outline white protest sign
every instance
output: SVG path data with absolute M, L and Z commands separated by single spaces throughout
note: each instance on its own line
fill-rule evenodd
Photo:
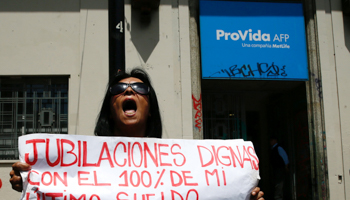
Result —
M 257 185 L 259 178 L 259 162 L 251 142 L 246 142 L 242 140 L 194 140 L 110 137 L 85 136 L 50 134 L 30 134 L 19 138 L 19 145 L 20 160 L 33 166 L 29 172 L 21 172 L 24 183 L 24 187 L 21 199 L 26 200 L 32 199 L 57 200 L 182 200 L 221 200 L 225 199 L 242 200 L 249 199 L 251 191 Z

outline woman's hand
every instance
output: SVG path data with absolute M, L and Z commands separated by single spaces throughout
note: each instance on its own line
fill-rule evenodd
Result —
M 262 191 L 261 192 L 259 187 L 256 187 L 256 189 L 255 187 L 251 193 L 251 198 L 249 199 L 254 200 L 264 200 L 263 196 L 264 194 Z
M 22 178 L 20 174 L 20 171 L 28 171 L 31 169 L 31 165 L 27 164 L 28 163 L 17 162 L 12 165 L 12 169 L 10 173 L 10 182 L 12 186 L 13 189 L 19 192 L 22 192 L 23 185 L 22 182 Z

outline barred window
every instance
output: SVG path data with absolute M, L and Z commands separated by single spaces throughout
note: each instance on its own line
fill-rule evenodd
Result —
M 33 133 L 47 133 L 68 134 L 68 77 L 29 77 L 25 76 L 23 77 L 0 77 L 0 160 L 14 159 L 18 159 L 18 137 L 22 135 Z

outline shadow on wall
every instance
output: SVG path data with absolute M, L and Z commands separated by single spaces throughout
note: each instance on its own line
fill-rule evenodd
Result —
M 0 0 L 0 12 L 50 12 L 48 11 L 57 12 L 78 12 L 82 9 L 108 9 L 108 0 Z M 160 5 L 168 5 L 172 4 L 173 0 L 161 0 Z M 126 4 L 130 4 L 130 0 L 124 0 Z M 181 3 L 179 4 L 187 4 L 185 2 Z
M 61 1 L 53 0 L 0 0 L 0 12 L 80 12 L 81 9 L 101 9 L 108 10 L 108 0 L 59 0 Z M 126 27 L 131 34 L 131 39 L 136 48 L 144 62 L 146 63 L 159 41 L 159 9 L 156 10 L 147 15 L 142 14 L 139 10 L 132 9 L 131 23 L 126 22 Z M 161 0 L 161 4 L 165 5 L 173 3 L 175 1 L 167 0 Z M 125 4 L 130 4 L 130 0 L 125 0 Z
M 51 12 L 49 11 L 56 12 L 80 12 L 80 9 L 108 9 L 108 0 L 58 0 L 60 1 L 54 0 L 0 0 L 0 12 Z
M 343 23 L 344 29 L 344 37 L 345 45 L 350 53 L 350 16 L 349 14 L 347 15 L 343 15 L 343 21 L 344 25 Z
M 138 10 L 132 8 L 131 17 L 131 28 L 130 23 L 126 22 L 126 29 L 130 32 L 131 36 L 131 40 L 136 48 L 144 63 L 146 63 L 159 41 L 159 11 L 157 10 L 150 13 L 142 13 Z

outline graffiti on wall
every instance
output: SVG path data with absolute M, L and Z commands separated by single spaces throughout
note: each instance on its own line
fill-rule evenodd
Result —
M 321 98 L 321 100 L 323 96 L 322 89 L 322 82 L 320 78 L 313 73 L 311 75 L 315 82 L 315 84 L 318 94 L 319 98 Z
M 202 128 L 202 97 L 201 93 L 199 99 L 196 99 L 193 94 L 192 96 L 193 104 L 194 111 L 195 109 L 196 111 L 196 113 L 194 117 L 195 119 L 195 126 L 199 131 L 200 132 Z
M 282 78 L 287 76 L 286 70 L 286 66 L 278 66 L 272 62 L 272 64 L 264 63 L 257 63 L 256 66 L 246 65 L 241 66 L 235 65 L 233 65 L 227 69 L 222 69 L 219 71 L 214 73 L 210 76 L 208 77 L 215 77 L 215 74 L 222 74 L 220 73 L 226 74 L 229 78 L 240 77 L 248 77 L 255 78 L 257 74 L 257 78 L 258 78 L 262 76 L 272 77 L 270 76 L 276 77 L 280 77 Z

